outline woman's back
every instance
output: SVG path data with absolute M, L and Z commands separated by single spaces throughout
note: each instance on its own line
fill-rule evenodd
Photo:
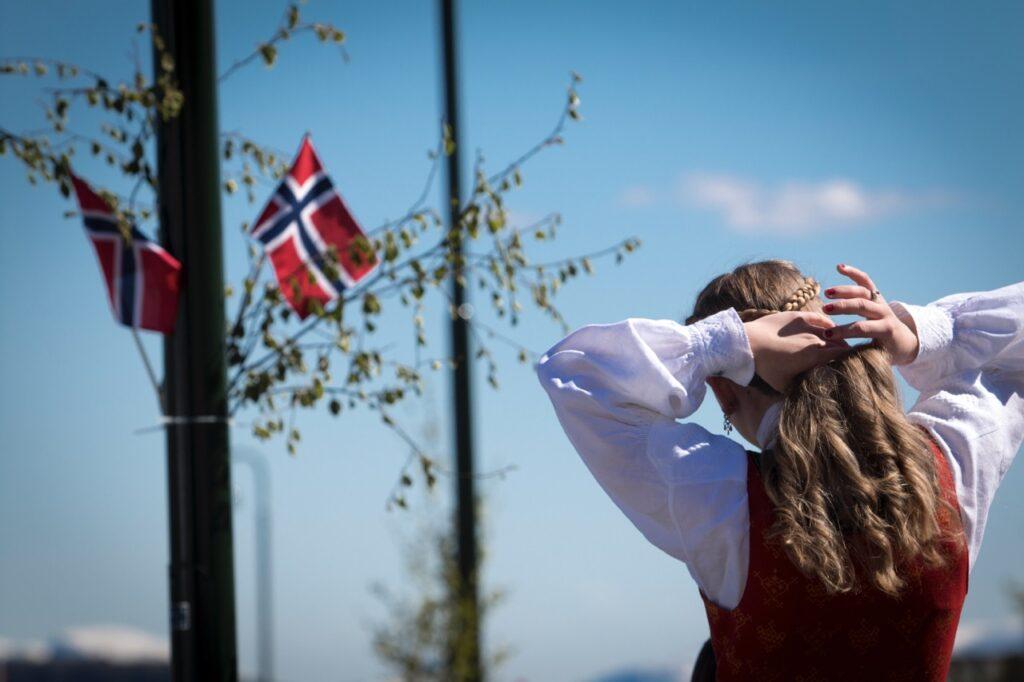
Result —
M 943 492 L 951 507 L 940 507 L 939 524 L 948 534 L 941 566 L 929 566 L 921 557 L 900 563 L 899 573 L 906 583 L 896 598 L 870 586 L 852 592 L 830 593 L 815 576 L 802 575 L 776 541 L 766 537 L 775 517 L 757 467 L 757 453 L 748 452 L 748 493 L 750 520 L 749 570 L 743 596 L 735 609 L 721 609 L 702 593 L 717 661 L 717 680 L 944 680 L 968 582 L 968 555 L 959 533 L 954 483 L 944 456 L 935 444 L 929 441 Z

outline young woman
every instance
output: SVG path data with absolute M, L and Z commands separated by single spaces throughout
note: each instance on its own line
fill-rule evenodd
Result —
M 926 306 L 886 302 L 868 275 L 846 264 L 837 269 L 854 283 L 829 287 L 822 302 L 817 283 L 785 260 L 746 264 L 715 279 L 699 294 L 688 324 L 638 318 L 580 328 L 552 347 L 537 364 L 538 375 L 569 438 L 600 485 L 650 542 L 686 564 L 704 599 L 719 680 L 944 680 L 971 567 L 978 553 L 992 496 L 1024 439 L 1024 282 L 992 291 L 949 296 Z M 702 401 L 709 384 L 725 416 L 725 431 L 737 430 L 759 453 L 693 423 L 675 421 L 692 415 Z M 905 414 L 891 365 L 921 394 L 916 404 Z M 849 313 L 864 318 L 838 326 L 830 317 Z M 848 344 L 853 338 L 871 338 L 869 343 Z

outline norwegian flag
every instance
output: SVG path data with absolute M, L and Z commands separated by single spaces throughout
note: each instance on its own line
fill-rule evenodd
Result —
M 140 232 L 133 224 L 130 229 L 131 241 L 125 238 L 118 226 L 115 214 L 105 200 L 94 192 L 90 186 L 72 174 L 72 181 L 88 237 L 92 243 L 98 259 L 115 318 L 126 326 L 155 331 L 167 334 L 173 331 L 177 313 L 180 284 L 180 262 Z
M 261 242 L 272 263 L 283 294 L 300 318 L 305 318 L 311 311 L 311 301 L 319 301 L 321 305 L 337 298 L 344 289 L 353 287 L 376 268 L 379 262 L 371 249 L 360 249 L 354 245 L 364 234 L 333 185 L 312 145 L 310 137 L 305 135 L 293 164 L 255 223 L 250 234 Z M 337 266 L 331 269 L 328 251 L 332 247 L 336 249 Z

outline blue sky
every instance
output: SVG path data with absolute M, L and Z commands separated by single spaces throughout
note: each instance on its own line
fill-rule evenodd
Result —
M 619 268 L 599 262 L 596 275 L 560 292 L 560 306 L 572 326 L 636 316 L 682 318 L 705 281 L 747 259 L 784 256 L 830 285 L 837 261 L 865 268 L 890 299 L 924 303 L 949 293 L 993 288 L 1022 279 L 1024 47 L 1018 37 L 1024 11 L 1016 4 L 888 3 L 682 4 L 467 2 L 461 11 L 465 149 L 481 149 L 495 168 L 547 134 L 561 106 L 570 68 L 580 72 L 583 121 L 567 129 L 566 144 L 530 162 L 511 206 L 522 219 L 558 210 L 565 217 L 558 241 L 537 255 L 576 255 L 636 234 L 645 245 Z M 54 188 L 29 188 L 18 166 L 0 158 L 0 221 L 8 240 L 0 255 L 0 285 L 8 292 L 0 309 L 0 426 L 0 637 L 40 638 L 74 625 L 114 622 L 166 633 L 166 501 L 162 437 L 134 432 L 157 421 L 156 407 L 128 332 L 112 322 L 93 254 Z M 509 592 L 488 626 L 488 640 L 515 648 L 502 679 L 584 679 L 625 666 L 683 667 L 707 635 L 703 609 L 685 567 L 649 545 L 600 491 L 566 440 L 533 374 L 496 346 L 504 367 L 498 394 L 479 381 L 477 434 L 481 470 L 517 466 L 507 477 L 485 480 L 486 583 Z M 402 214 L 422 187 L 439 120 L 437 31 L 433 3 L 330 3 L 313 1 L 303 11 L 346 29 L 351 63 L 307 39 L 285 45 L 273 71 L 256 65 L 226 80 L 220 91 L 220 125 L 290 151 L 307 129 L 351 208 L 370 227 Z M 402 544 L 422 533 L 420 515 L 387 513 L 383 505 L 406 454 L 404 447 L 367 414 L 351 413 L 340 420 L 306 415 L 302 449 L 291 459 L 280 444 L 255 445 L 244 427 L 232 431 L 233 444 L 264 453 L 273 475 L 278 667 L 282 679 L 382 680 L 368 628 L 383 615 L 369 584 L 403 585 Z M 148 3 L 31 3 L 0 6 L 2 54 L 60 57 L 118 77 L 130 75 L 135 24 L 147 19 Z M 1024 581 L 1024 473 L 1017 463 L 996 499 L 964 613 L 965 622 L 1007 616 L 1006 581 Z M 243 469 L 235 477 L 239 632 L 243 669 L 253 669 L 252 487 Z M 226 67 L 274 30 L 283 2 L 218 3 L 218 62 Z M 40 126 L 37 80 L 0 80 L 0 124 L 18 131 Z M 243 277 L 245 242 L 236 227 L 259 209 L 234 199 L 224 205 L 228 281 Z M 435 416 L 445 431 L 447 383 L 437 374 L 425 404 L 398 413 L 414 430 Z M 559 328 L 533 313 L 514 333 L 523 345 L 542 352 L 560 337 Z M 415 503 L 423 515 L 442 519 L 448 478 L 434 501 Z M 428 328 L 444 349 L 444 313 L 435 305 Z M 720 429 L 718 408 L 706 404 L 695 417 L 710 429 Z M 396 314 L 380 333 L 407 334 L 407 323 Z M 102 169 L 82 166 L 84 176 L 107 179 Z

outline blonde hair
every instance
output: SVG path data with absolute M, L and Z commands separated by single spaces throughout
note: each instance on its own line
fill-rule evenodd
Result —
M 765 490 L 775 509 L 775 520 L 767 537 L 779 541 L 794 564 L 806 575 L 817 577 L 831 593 L 859 590 L 861 580 L 892 596 L 904 587 L 900 563 L 920 556 L 929 567 L 943 564 L 941 541 L 947 535 L 938 519 L 952 510 L 942 495 L 927 434 L 907 420 L 887 352 L 873 342 L 857 345 L 841 358 L 798 375 L 781 395 L 762 382 L 753 384 L 764 392 L 779 395 L 782 401 L 776 444 L 761 454 L 761 469 Z M 745 321 L 783 310 L 823 311 L 818 284 L 787 260 L 769 260 L 745 264 L 712 280 L 698 295 L 687 325 L 732 306 Z

